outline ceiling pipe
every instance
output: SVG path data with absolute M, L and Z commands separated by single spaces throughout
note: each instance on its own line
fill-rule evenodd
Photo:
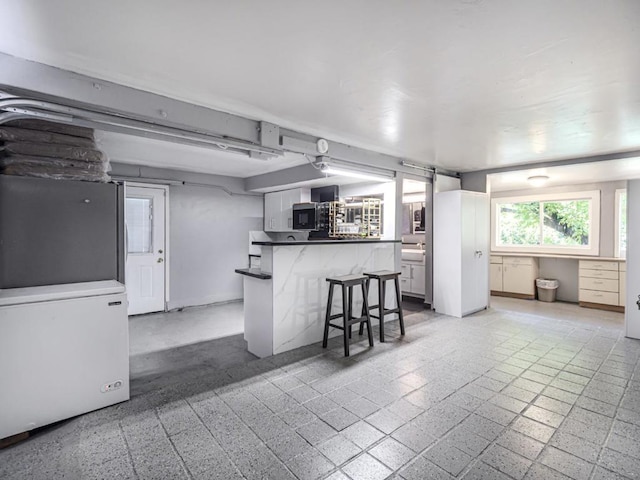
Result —
M 128 134 L 161 140 L 166 140 L 190 145 L 248 155 L 254 153 L 253 158 L 266 159 L 270 157 L 282 155 L 282 151 L 272 148 L 260 146 L 228 138 L 193 132 L 128 118 L 112 114 L 107 114 L 79 108 L 69 107 L 54 103 L 15 97 L 4 98 L 0 99 L 0 110 L 13 116 L 3 115 L 0 119 L 0 124 L 19 118 L 37 118 L 44 119 L 59 123 L 74 124 L 102 130 Z

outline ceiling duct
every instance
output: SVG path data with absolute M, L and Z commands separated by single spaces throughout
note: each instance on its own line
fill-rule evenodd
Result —
M 110 113 L 104 113 L 82 108 L 70 107 L 52 102 L 48 102 L 13 96 L 0 91 L 0 124 L 13 120 L 25 118 L 37 118 L 54 122 L 72 124 L 107 131 L 132 135 L 200 147 L 241 154 L 264 160 L 283 154 L 281 150 L 230 138 L 195 132 L 130 118 Z

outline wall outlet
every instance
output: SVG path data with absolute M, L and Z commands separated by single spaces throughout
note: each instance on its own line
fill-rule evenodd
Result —
M 115 390 L 120 389 L 123 385 L 124 384 L 122 380 L 118 380 L 111 383 L 103 385 L 101 388 L 101 393 L 106 393 Z

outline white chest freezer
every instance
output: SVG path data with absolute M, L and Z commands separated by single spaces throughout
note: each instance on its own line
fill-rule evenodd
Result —
M 81 283 L 0 290 L 0 439 L 107 406 L 129 400 L 129 342 L 126 292 L 123 285 L 115 281 L 98 281 Z

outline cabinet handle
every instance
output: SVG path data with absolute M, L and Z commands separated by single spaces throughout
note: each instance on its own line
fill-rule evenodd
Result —
M 601 285 L 604 283 L 601 281 L 594 281 L 593 283 L 597 285 Z

